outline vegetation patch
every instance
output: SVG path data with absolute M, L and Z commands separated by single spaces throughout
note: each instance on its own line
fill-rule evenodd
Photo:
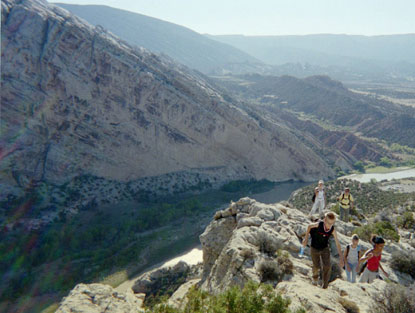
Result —
M 415 278 L 415 255 L 412 254 L 405 251 L 399 251 L 392 254 L 392 259 L 391 266 L 393 269 L 403 273 L 409 274 L 414 280 Z
M 361 239 L 366 241 L 370 241 L 372 234 L 376 234 L 386 239 L 392 240 L 399 243 L 400 238 L 399 234 L 396 228 L 388 221 L 380 221 L 373 224 L 368 224 L 355 228 L 353 232 L 357 234 Z
M 415 313 L 415 299 L 413 295 L 414 290 L 409 288 L 404 287 L 399 285 L 391 285 L 383 291 L 384 292 L 377 296 L 374 302 L 374 305 L 369 313 L 389 313 L 393 312 L 400 313 Z
M 399 193 L 389 190 L 382 190 L 378 187 L 378 183 L 374 181 L 370 183 L 360 183 L 360 182 L 348 179 L 336 179 L 336 180 L 325 182 L 325 189 L 327 204 L 338 204 L 337 199 L 346 186 L 350 188 L 350 192 L 354 198 L 356 205 L 363 214 L 374 214 L 383 210 L 390 211 L 400 206 L 405 206 L 410 201 L 415 200 L 415 193 Z M 293 206 L 305 212 L 309 212 L 312 206 L 312 196 L 316 185 L 309 185 L 292 194 L 289 201 L 293 204 Z M 356 210 L 352 210 L 350 215 L 355 216 L 358 214 Z
M 284 297 L 279 294 L 269 285 L 259 284 L 253 282 L 249 282 L 242 288 L 235 286 L 218 295 L 214 295 L 199 289 L 195 287 L 190 290 L 187 296 L 187 303 L 183 309 L 176 309 L 164 303 L 157 306 L 151 310 L 145 311 L 148 313 L 240 313 L 244 312 L 255 313 L 303 313 L 307 312 L 302 307 L 293 311 L 289 309 L 290 299 Z

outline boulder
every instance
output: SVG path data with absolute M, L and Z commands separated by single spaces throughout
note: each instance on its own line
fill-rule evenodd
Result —
M 109 313 L 136 313 L 145 312 L 141 308 L 143 300 L 131 293 L 121 293 L 116 291 L 111 286 L 100 284 L 78 284 L 69 294 L 65 299 L 64 297 L 57 310 L 56 313 L 70 313 L 77 312 L 100 313 L 104 312 Z

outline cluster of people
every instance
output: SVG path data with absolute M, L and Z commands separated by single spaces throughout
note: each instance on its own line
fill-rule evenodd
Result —
M 323 218 L 309 225 L 302 243 L 302 252 L 307 245 L 309 237 L 311 238 L 311 247 L 310 252 L 313 265 L 312 270 L 313 285 L 319 285 L 319 278 L 321 274 L 322 280 L 321 284 L 324 289 L 328 287 L 331 270 L 329 240 L 333 237 L 339 256 L 340 268 L 344 268 L 349 282 L 355 283 L 358 270 L 362 266 L 359 282 L 366 283 L 371 283 L 379 274 L 379 269 L 388 277 L 380 262 L 385 242 L 383 238 L 375 235 L 372 236 L 371 241 L 373 248 L 368 250 L 364 253 L 359 243 L 359 238 L 357 234 L 352 235 L 352 239 L 343 252 L 334 226 L 336 219 L 336 215 L 332 212 L 327 212 Z M 354 201 L 349 188 L 345 188 L 344 192 L 336 199 L 340 202 L 340 218 L 345 221 L 349 221 L 349 211 L 353 206 Z M 314 203 L 310 214 L 318 213 L 321 216 L 325 207 L 326 201 L 324 191 L 324 182 L 320 180 L 315 190 L 313 198 Z
M 312 208 L 310 212 L 310 216 L 316 214 L 320 216 L 322 215 L 326 206 L 326 198 L 324 188 L 324 181 L 320 180 L 314 190 L 314 194 L 312 198 L 313 204 Z M 350 210 L 353 209 L 354 203 L 354 199 L 350 192 L 350 188 L 346 186 L 344 190 L 337 199 L 339 203 L 340 219 L 348 223 L 350 214 Z

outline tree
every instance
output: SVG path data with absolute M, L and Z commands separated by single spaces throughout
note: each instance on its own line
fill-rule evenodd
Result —
M 380 164 L 381 166 L 390 167 L 392 166 L 392 163 L 390 159 L 386 157 L 382 157 L 380 160 Z
M 357 161 L 354 165 L 354 167 L 358 172 L 363 173 L 365 172 L 364 163 L 361 161 Z

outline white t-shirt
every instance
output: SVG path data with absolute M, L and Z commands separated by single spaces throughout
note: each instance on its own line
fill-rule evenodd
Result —
M 350 244 L 349 246 L 349 251 L 347 257 L 347 259 L 348 263 L 355 264 L 359 263 L 358 262 L 358 254 L 359 246 L 356 246 L 356 248 L 353 248 Z
M 322 190 L 319 189 L 319 193 L 318 191 L 317 198 L 319 200 L 324 200 L 324 189 L 320 189 Z

